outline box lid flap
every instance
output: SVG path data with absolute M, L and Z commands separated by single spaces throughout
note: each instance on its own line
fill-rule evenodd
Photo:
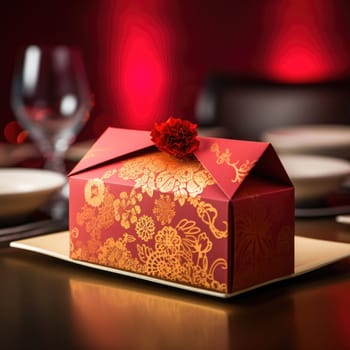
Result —
M 150 147 L 155 145 L 150 138 L 150 133 L 147 131 L 116 128 L 109 127 L 105 131 L 98 139 L 74 168 L 69 175 L 72 175 L 103 163 L 134 152 Z
M 279 182 L 291 186 L 291 182 L 280 161 L 276 153 L 270 144 L 266 142 L 258 142 L 208 137 L 198 137 L 200 142 L 200 147 L 194 153 L 195 156 L 214 178 L 219 188 L 221 189 L 228 199 L 232 198 L 244 180 L 252 170 L 262 176 L 268 177 Z M 155 147 L 148 131 L 134 130 L 109 127 L 106 130 L 69 174 L 72 175 L 107 162 L 147 148 Z
M 200 137 L 200 147 L 195 153 L 196 157 L 215 179 L 217 184 L 228 198 L 232 198 L 244 180 L 254 168 L 254 171 L 261 175 L 291 186 L 291 182 L 280 161 L 276 153 L 268 142 L 260 142 L 204 137 Z

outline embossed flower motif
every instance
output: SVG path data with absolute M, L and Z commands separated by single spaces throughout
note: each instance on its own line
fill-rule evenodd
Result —
M 79 229 L 76 227 L 72 227 L 74 228 L 70 229 L 69 234 L 70 232 L 70 237 L 73 239 L 77 239 L 79 236 Z
M 179 260 L 176 256 L 167 254 L 163 251 L 154 251 L 147 259 L 145 272 L 149 275 L 154 276 L 165 279 L 172 280 L 178 280 L 180 276 L 181 264 Z
M 207 170 L 203 169 L 200 163 L 192 161 L 182 167 L 170 170 L 168 169 L 156 175 L 155 183 L 156 187 L 162 192 L 165 193 L 174 192 L 174 199 L 179 202 L 180 206 L 184 204 L 187 197 L 190 196 L 194 197 L 203 192 L 203 189 L 208 185 L 214 184 L 214 181 L 211 175 Z
M 135 188 L 141 188 L 143 192 L 146 192 L 151 198 L 153 195 L 153 193 L 156 188 L 155 183 L 155 172 L 150 171 L 146 166 L 143 170 L 143 172 L 139 177 L 135 179 Z
M 84 193 L 85 201 L 90 205 L 94 207 L 98 207 L 103 201 L 104 197 L 104 191 L 105 187 L 103 182 L 102 180 L 98 178 L 93 178 L 95 179 L 90 179 L 86 184 L 84 189 Z
M 130 158 L 130 159 L 124 162 L 123 161 L 123 166 L 120 168 L 118 173 L 119 177 L 125 180 L 131 179 L 135 179 L 142 175 L 144 168 L 147 164 L 147 159 L 143 156 L 138 156 L 136 157 Z
M 77 213 L 77 223 L 80 225 L 84 225 L 87 233 L 89 233 L 90 237 L 96 238 L 100 236 L 101 232 L 101 226 L 99 221 L 97 218 L 96 209 L 91 207 L 86 204 L 82 207 L 82 208 L 80 212 Z
M 159 199 L 155 199 L 155 206 L 153 209 L 153 213 L 158 221 L 163 225 L 170 224 L 172 220 L 176 213 L 175 210 L 175 204 L 171 198 L 170 195 L 167 195 L 161 194 Z
M 175 201 L 178 201 L 180 205 L 184 204 L 186 200 L 190 196 L 194 197 L 203 192 L 206 186 L 214 184 L 214 181 L 210 173 L 195 159 L 184 159 L 180 160 L 173 157 L 162 152 L 158 152 L 146 156 L 142 156 L 146 162 L 140 162 L 136 159 L 132 159 L 125 161 L 122 167 L 119 171 L 119 176 L 126 180 L 130 179 L 135 181 L 134 188 L 141 188 L 142 192 L 147 193 L 151 198 L 154 194 L 154 190 L 158 190 L 162 193 L 173 193 Z M 134 169 L 138 164 L 140 166 L 137 171 Z M 131 169 L 131 173 L 128 175 L 128 169 Z
M 151 216 L 143 215 L 137 220 L 135 228 L 138 236 L 139 237 L 144 241 L 148 241 L 148 240 L 152 239 L 153 236 L 155 232 L 155 225 L 153 220 Z
M 155 123 L 155 124 L 151 132 L 151 139 L 160 150 L 168 153 L 177 158 L 183 158 L 194 153 L 193 152 L 199 148 L 199 141 L 197 138 L 197 125 L 186 120 L 179 118 L 170 117 L 168 120 L 162 123 Z
M 109 191 L 107 187 L 104 194 L 104 199 L 102 204 L 98 207 L 98 216 L 97 214 L 98 220 L 98 226 L 102 228 L 100 229 L 107 228 L 113 225 L 114 221 L 114 212 L 113 207 L 115 198 L 114 194 Z
M 178 235 L 177 230 L 170 226 L 166 226 L 161 230 L 159 231 L 155 237 L 155 246 L 156 250 L 164 251 L 168 254 L 173 254 L 176 252 L 180 251 L 182 245 L 182 241 L 180 236 Z
M 101 246 L 101 241 L 96 239 L 92 239 L 88 241 L 86 247 L 86 251 L 89 257 L 95 261 L 96 262 L 97 251 L 98 251 L 100 244 Z
M 124 268 L 128 268 L 132 259 L 131 253 L 126 247 L 124 242 L 120 240 L 115 240 L 112 238 L 108 238 L 100 248 L 98 255 L 98 259 L 99 263 L 108 266 Z
M 91 221 L 91 218 L 97 215 L 94 213 L 96 213 L 96 209 L 86 204 L 84 204 L 84 205 L 81 209 L 77 214 L 76 216 L 77 224 L 80 225 L 84 225 L 86 222 Z
M 141 193 L 137 193 L 133 190 L 129 195 L 124 191 L 120 193 L 119 198 L 116 199 L 113 204 L 114 206 L 114 213 L 116 221 L 121 222 L 121 226 L 126 229 L 130 228 L 130 225 L 136 223 L 137 219 L 137 215 L 141 213 L 141 207 L 137 203 L 142 201 L 142 197 L 143 197 Z
M 146 162 L 146 168 L 152 173 L 158 173 L 172 167 L 176 167 L 174 164 L 173 157 L 167 154 L 162 153 L 158 151 L 154 153 L 153 153 L 151 157 Z
M 103 200 L 98 207 L 94 207 L 85 203 L 84 205 L 77 214 L 76 218 L 78 225 L 85 225 L 85 230 L 89 233 L 91 238 L 100 238 L 102 230 L 111 226 L 114 222 L 114 212 L 113 203 L 115 198 L 113 194 L 109 192 L 108 187 L 105 187 L 103 196 Z
M 193 236 L 192 237 L 188 235 L 184 240 L 184 245 L 186 242 L 186 245 L 190 246 L 192 251 L 195 253 L 197 253 L 199 258 L 201 258 L 212 249 L 212 243 L 205 232 L 201 232 L 199 235 Z
M 189 181 L 188 181 L 186 189 L 190 196 L 194 197 L 203 192 L 203 190 L 206 186 L 215 184 L 215 182 L 213 178 L 207 170 L 203 169 L 194 173 L 193 178 Z
M 70 241 L 70 247 L 69 245 L 70 256 L 74 259 L 82 260 L 82 246 L 80 244 L 76 244 L 76 242 L 72 243 L 74 242 L 71 240 Z M 81 241 L 76 241 L 79 242 Z
M 199 265 L 194 265 L 192 264 L 190 265 L 191 269 L 191 282 L 196 285 L 201 287 L 208 288 L 210 287 L 208 280 L 209 277 L 208 272 Z
M 259 207 L 252 205 L 252 209 L 249 215 L 241 215 L 241 216 L 237 223 L 239 238 L 238 242 L 240 242 L 237 248 L 237 255 L 242 263 L 252 264 L 265 258 L 272 249 L 273 239 L 272 234 L 273 230 L 271 229 L 273 221 L 273 212 L 268 210 L 269 209 L 259 204 Z M 255 225 L 258 221 L 259 225 Z
M 190 181 L 193 177 L 194 176 L 194 172 L 198 170 L 199 166 L 199 163 L 195 164 L 191 164 L 187 166 L 185 166 L 176 170 L 174 174 L 174 179 L 180 183 L 181 184 L 185 184 Z

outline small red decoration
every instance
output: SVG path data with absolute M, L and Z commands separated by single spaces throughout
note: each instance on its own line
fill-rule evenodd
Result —
M 155 124 L 151 132 L 151 139 L 160 150 L 168 153 L 178 158 L 183 158 L 193 153 L 199 146 L 199 141 L 197 138 L 197 125 L 186 120 L 179 118 L 170 117 L 167 121 L 160 123 L 155 123 Z

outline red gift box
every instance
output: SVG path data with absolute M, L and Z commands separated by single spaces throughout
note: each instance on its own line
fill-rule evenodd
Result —
M 122 273 L 187 289 L 212 292 L 225 296 L 294 273 L 294 189 L 275 151 L 269 143 L 198 137 L 200 144 L 192 157 L 178 159 L 158 150 L 151 141 L 149 133 L 145 131 L 108 128 L 69 175 L 70 191 L 70 258 L 107 266 L 118 270 Z

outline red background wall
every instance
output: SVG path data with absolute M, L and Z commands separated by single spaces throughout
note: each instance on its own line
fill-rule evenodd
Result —
M 194 0 L 189 1 L 133 0 L 13 0 L 0 3 L 0 10 L 0 97 L 0 125 L 1 131 L 13 119 L 10 103 L 10 84 L 16 52 L 19 46 L 30 44 L 64 44 L 77 45 L 82 49 L 86 62 L 90 83 L 96 102 L 90 121 L 80 136 L 81 139 L 96 136 L 108 125 L 134 128 L 149 129 L 155 120 L 162 120 L 172 115 L 193 119 L 195 102 L 201 86 L 211 72 L 225 72 L 293 82 L 317 81 L 344 77 L 350 73 L 350 2 L 343 0 L 218 0 L 214 1 Z M 2 131 L 0 138 L 6 138 Z

